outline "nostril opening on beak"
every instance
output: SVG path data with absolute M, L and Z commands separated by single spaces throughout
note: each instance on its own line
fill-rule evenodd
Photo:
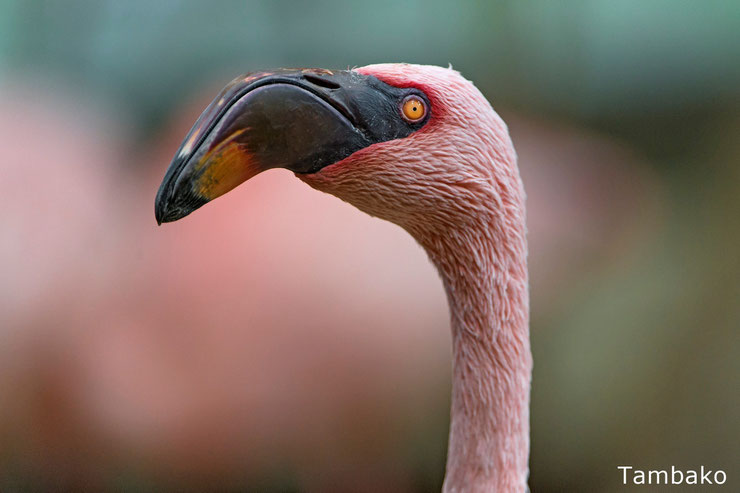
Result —
M 340 85 L 332 81 L 313 75 L 307 74 L 302 75 L 305 80 L 317 86 L 330 89 L 339 89 Z

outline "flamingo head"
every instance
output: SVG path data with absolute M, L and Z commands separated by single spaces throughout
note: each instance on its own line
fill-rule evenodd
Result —
M 474 85 L 452 69 L 408 64 L 380 64 L 343 72 L 314 69 L 282 70 L 249 74 L 233 80 L 203 113 L 175 155 L 157 194 L 155 212 L 159 223 L 177 220 L 264 170 L 280 167 L 289 169 L 310 186 L 336 196 L 370 214 L 398 224 L 418 236 L 423 232 L 445 230 L 494 212 L 509 199 L 507 192 L 522 190 L 515 164 L 516 157 L 505 125 Z

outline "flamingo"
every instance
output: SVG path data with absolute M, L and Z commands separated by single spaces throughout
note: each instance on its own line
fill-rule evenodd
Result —
M 264 170 L 284 167 L 313 188 L 333 195 L 369 214 L 393 222 L 408 231 L 425 250 L 438 271 L 446 291 L 451 319 L 453 367 L 449 444 L 443 492 L 527 491 L 529 446 L 529 401 L 532 361 L 529 343 L 529 308 L 524 190 L 506 125 L 475 86 L 451 68 L 405 64 L 380 64 L 344 71 L 317 69 L 286 69 L 246 74 L 229 83 L 201 115 L 176 153 L 157 193 L 154 213 L 159 224 L 178 220 Z

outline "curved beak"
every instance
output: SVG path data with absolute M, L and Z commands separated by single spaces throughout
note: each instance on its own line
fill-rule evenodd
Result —
M 402 100 L 411 90 L 390 86 L 373 77 L 350 71 L 332 71 L 317 69 L 299 69 L 254 73 L 239 77 L 226 86 L 199 118 L 176 153 L 159 188 L 155 203 L 155 216 L 159 224 L 178 220 L 264 170 L 280 167 L 299 173 L 313 173 L 371 144 L 403 137 L 422 126 L 423 122 L 411 124 L 400 118 L 399 109 Z

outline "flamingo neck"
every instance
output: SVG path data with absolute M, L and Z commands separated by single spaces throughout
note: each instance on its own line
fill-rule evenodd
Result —
M 522 205 L 513 217 L 521 218 L 520 223 L 511 220 L 512 214 L 500 215 L 476 229 L 467 228 L 460 232 L 449 231 L 424 245 L 440 273 L 447 293 L 451 316 L 453 351 L 453 380 L 449 445 L 444 492 L 521 492 L 527 489 L 529 445 L 529 398 L 532 362 L 529 341 L 528 314 L 528 290 L 525 230 Z

